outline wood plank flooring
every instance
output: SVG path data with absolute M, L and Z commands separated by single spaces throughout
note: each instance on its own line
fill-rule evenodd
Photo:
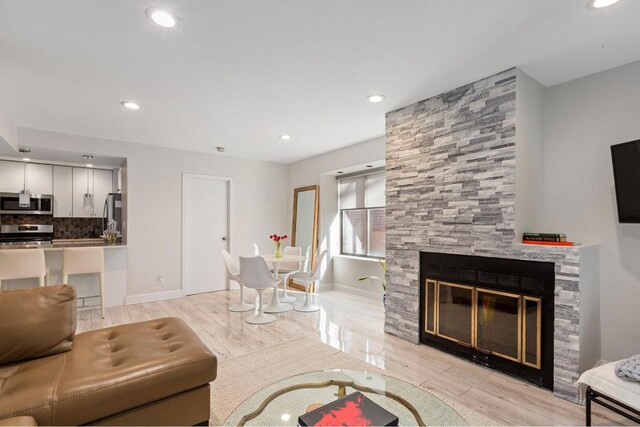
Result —
M 493 419 L 503 425 L 584 425 L 584 408 L 555 397 L 547 391 L 423 345 L 415 345 L 383 333 L 384 309 L 382 304 L 339 292 L 327 292 L 315 297 L 323 309 L 314 313 L 302 313 L 291 311 L 277 315 L 278 320 L 268 325 L 250 325 L 243 320 L 250 313 L 233 313 L 226 310 L 231 301 L 238 301 L 238 291 L 220 291 L 177 299 L 109 308 L 102 319 L 98 310 L 78 312 L 78 332 L 168 316 L 182 317 L 221 361 L 293 340 L 304 336 L 311 337 L 386 371 L 391 375 L 443 395 Z M 608 410 L 595 407 L 594 425 L 624 424 L 629 422 Z M 255 295 L 250 291 L 245 297 L 247 301 Z M 303 295 L 294 293 L 300 301 Z

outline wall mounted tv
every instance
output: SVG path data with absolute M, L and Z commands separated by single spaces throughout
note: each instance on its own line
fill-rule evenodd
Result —
M 619 144 L 611 146 L 618 215 L 620 223 L 640 223 L 640 140 Z

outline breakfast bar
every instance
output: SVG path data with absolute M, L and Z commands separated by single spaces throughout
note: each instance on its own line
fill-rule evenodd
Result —
M 112 245 L 105 245 L 102 239 L 67 239 L 65 240 L 53 240 L 52 244 L 40 245 L 0 245 L 0 251 L 14 249 L 29 251 L 40 249 L 44 251 L 48 276 L 49 285 L 63 283 L 62 274 L 63 249 L 75 247 L 100 247 L 104 249 L 104 269 L 105 307 L 124 305 L 126 294 L 127 270 L 127 245 L 119 243 Z M 96 275 L 85 274 L 87 275 L 74 275 L 69 280 L 70 284 L 76 288 L 78 309 L 100 308 L 100 289 Z M 38 279 L 6 280 L 2 282 L 2 289 L 17 289 L 38 286 Z

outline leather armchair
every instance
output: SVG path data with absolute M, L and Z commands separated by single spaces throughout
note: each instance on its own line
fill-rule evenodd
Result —
M 215 379 L 217 371 L 217 359 L 183 320 L 176 318 L 164 318 L 96 330 L 75 335 L 76 315 L 75 290 L 67 285 L 0 292 L 0 411 L 0 419 L 24 416 L 34 418 L 38 425 L 192 425 L 208 423 L 210 407 L 209 383 Z

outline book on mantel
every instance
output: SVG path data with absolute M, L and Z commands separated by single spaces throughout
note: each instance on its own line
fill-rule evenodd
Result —
M 359 392 L 354 392 L 319 408 L 302 415 L 298 419 L 298 426 L 398 426 L 399 421 L 397 416 L 391 413 Z
M 552 233 L 538 233 L 524 232 L 523 235 L 523 241 L 531 241 L 554 242 L 566 242 L 567 238 L 566 234 Z

